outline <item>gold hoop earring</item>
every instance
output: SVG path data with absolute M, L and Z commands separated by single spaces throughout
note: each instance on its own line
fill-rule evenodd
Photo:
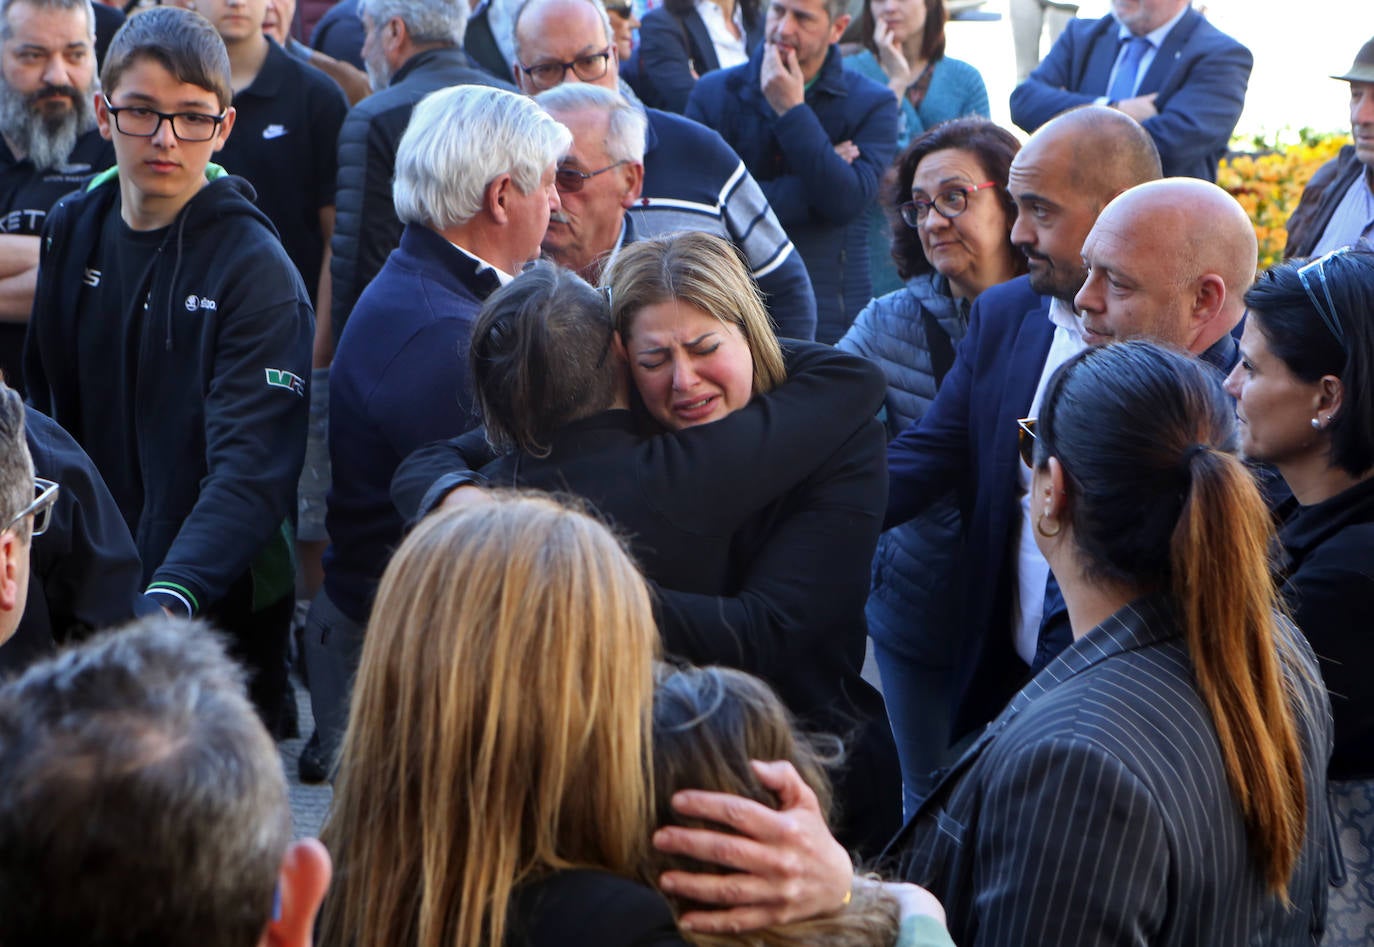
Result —
M 1044 525 L 1046 518 L 1046 514 L 1042 514 L 1036 521 L 1036 530 L 1042 537 L 1049 538 L 1053 538 L 1059 535 L 1062 529 L 1062 524 L 1057 520 L 1050 520 L 1054 525 L 1053 531 L 1047 530 Z

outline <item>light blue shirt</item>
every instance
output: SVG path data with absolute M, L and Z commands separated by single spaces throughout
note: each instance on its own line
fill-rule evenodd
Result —
M 1360 243 L 1368 245 L 1374 235 L 1374 183 L 1374 176 L 1366 169 L 1349 187 L 1333 214 L 1311 254 L 1315 258 L 1335 249 Z

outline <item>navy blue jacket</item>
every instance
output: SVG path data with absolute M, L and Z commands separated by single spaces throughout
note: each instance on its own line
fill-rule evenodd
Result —
M 484 300 L 499 285 L 492 270 L 477 271 L 477 264 L 428 227 L 409 225 L 381 271 L 364 292 L 340 340 L 330 375 L 329 441 L 332 476 L 325 521 L 332 542 L 324 557 L 324 587 L 331 601 L 352 620 L 365 624 L 375 589 L 390 553 L 401 537 L 403 524 L 390 499 L 390 482 L 400 462 L 418 448 L 433 441 L 456 436 L 476 426 L 467 371 L 467 350 L 473 323 Z
M 817 341 L 836 342 L 871 296 L 866 229 L 854 225 L 874 198 L 881 177 L 894 156 L 897 133 L 897 105 L 890 90 L 844 67 L 838 48 L 834 46 L 805 96 L 805 102 L 779 117 L 760 90 L 760 74 L 764 45 L 758 46 L 747 64 L 703 75 L 692 92 L 685 114 L 717 130 L 743 159 L 801 254 L 811 278 L 817 305 Z M 835 153 L 834 144 L 851 140 L 861 152 L 851 165 Z
M 659 5 L 644 15 L 640 29 L 639 60 L 641 72 L 639 81 L 646 104 L 681 114 L 685 110 L 689 95 L 699 77 L 720 68 L 715 47 L 706 25 L 694 6 L 680 13 Z M 764 18 L 761 10 L 756 13 L 754 23 L 746 27 L 744 48 L 751 49 L 763 41 Z
M 335 202 L 336 222 L 331 244 L 332 332 L 338 341 L 358 299 L 398 243 L 403 228 L 394 210 L 392 183 L 396 151 L 415 105 L 430 92 L 456 85 L 487 85 L 515 91 L 513 87 L 470 65 L 462 50 L 455 46 L 428 50 L 411 57 L 393 76 L 389 85 L 358 103 L 348 113 L 338 138 L 338 183 Z
M 122 463 L 135 469 L 144 487 L 141 507 L 120 510 L 134 535 L 149 588 L 162 604 L 196 613 L 220 601 L 258 559 L 253 575 L 258 606 L 271 603 L 292 588 L 289 545 L 284 525 L 295 510 L 296 487 L 303 462 L 314 320 L 304 285 L 265 215 L 254 206 L 252 186 L 210 164 L 207 184 L 182 209 L 150 267 L 148 296 L 127 301 L 130 308 L 145 304 L 141 316 L 126 311 L 121 318 L 142 321 L 137 352 L 111 352 L 111 358 L 135 361 L 137 456 L 93 458 L 99 466 Z M 116 213 L 117 169 L 111 169 L 82 192 L 63 197 L 47 218 L 24 364 L 31 403 L 81 440 L 83 425 L 82 402 L 104 394 L 99 364 L 78 366 L 73 359 L 84 288 L 107 214 Z
M 1198 11 L 1189 9 L 1169 32 L 1138 86 L 1137 95 L 1157 93 L 1155 105 L 1160 113 L 1142 123 L 1160 151 L 1164 176 L 1189 176 L 1213 181 L 1242 111 L 1254 57 L 1247 48 L 1214 27 Z M 1108 80 L 1119 50 L 1118 21 L 1110 14 L 1098 20 L 1072 19 L 1043 61 L 1010 95 L 1011 119 L 1029 133 L 1065 110 L 1094 101 L 1107 94 Z
M 25 415 L 25 435 L 37 476 L 57 482 L 61 486 L 46 532 L 32 539 L 28 592 L 24 614 L 13 636 L 0 647 L 0 673 L 9 674 L 50 653 L 55 645 L 78 639 L 91 632 L 123 623 L 141 615 L 158 613 L 158 605 L 143 593 L 142 568 L 134 542 L 115 502 L 94 464 L 72 437 L 48 417 L 28 406 Z

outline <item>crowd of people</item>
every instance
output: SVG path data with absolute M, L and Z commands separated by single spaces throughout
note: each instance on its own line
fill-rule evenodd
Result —
M 1350 92 L 1351 143 L 1312 179 L 1290 223 L 1286 260 L 1259 275 L 1254 225 L 1214 178 L 1244 103 L 1252 55 L 1185 0 L 1118 0 L 1096 21 L 1055 0 L 1013 2 L 1020 76 L 1009 103 L 1021 135 L 991 123 L 983 77 L 946 53 L 944 0 L 478 0 L 181 0 L 121 10 L 88 0 L 0 0 L 0 671 L 0 944 L 661 945 L 1370 944 L 1374 930 L 1374 700 L 1361 686 L 1374 565 L 1374 39 L 1334 79 Z M 309 734 L 298 776 L 334 786 L 322 840 L 294 839 L 276 739 Z M 292 667 L 311 692 L 311 720 L 297 714 Z M 870 642 L 882 692 L 862 673 Z

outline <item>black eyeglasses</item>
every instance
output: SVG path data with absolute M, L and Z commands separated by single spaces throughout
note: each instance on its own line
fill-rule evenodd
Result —
M 35 499 L 11 518 L 0 532 L 11 530 L 26 517 L 32 515 L 34 519 L 31 535 L 36 536 L 46 531 L 50 521 L 52 508 L 59 494 L 59 485 L 55 482 L 40 478 L 35 478 L 34 485 Z
M 628 163 L 628 160 L 621 160 L 595 171 L 585 172 L 574 168 L 563 166 L 558 167 L 555 172 L 555 186 L 561 193 L 576 193 L 581 191 L 588 180 Z
M 1347 253 L 1352 247 L 1342 247 L 1304 265 L 1297 270 L 1297 275 L 1302 286 L 1320 317 L 1342 348 L 1346 347 L 1345 337 L 1337 316 L 1337 311 L 1328 286 L 1325 271 L 1326 264 L 1334 259 Z M 1325 307 L 1314 288 L 1314 282 L 1325 300 Z
M 543 63 L 530 67 L 521 64 L 517 64 L 537 88 L 545 90 L 555 87 L 563 81 L 570 68 L 580 81 L 591 82 L 600 79 L 606 75 L 611 54 L 611 46 L 602 51 L 581 56 L 569 62 L 555 62 Z
M 997 186 L 996 182 L 989 182 L 967 187 L 954 187 L 937 194 L 933 200 L 915 199 L 899 206 L 899 212 L 905 224 L 915 230 L 928 216 L 933 207 L 943 218 L 951 220 L 963 213 L 967 209 L 969 195 L 983 189 Z
M 1034 469 L 1034 448 L 1037 437 L 1037 419 L 1032 417 L 1017 419 L 1018 433 L 1018 450 L 1023 463 L 1028 467 Z
M 156 135 L 163 121 L 169 121 L 174 137 L 183 142 L 201 142 L 211 140 L 226 117 L 227 112 L 216 115 L 195 112 L 165 113 L 142 106 L 114 107 L 107 97 L 102 96 L 107 110 L 112 117 L 116 128 L 122 134 L 134 137 L 150 138 Z

